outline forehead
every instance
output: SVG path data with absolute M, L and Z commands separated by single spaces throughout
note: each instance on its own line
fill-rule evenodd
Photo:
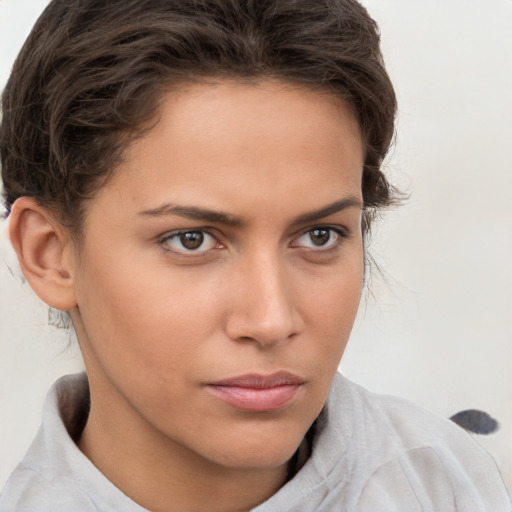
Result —
M 115 191 L 115 201 L 123 202 L 123 208 L 150 209 L 161 203 L 172 202 L 200 203 L 203 207 L 216 208 L 223 202 L 236 209 L 264 208 L 269 202 L 282 203 L 284 198 L 292 198 L 297 205 L 323 190 L 319 202 L 334 202 L 345 194 L 360 196 L 363 148 L 359 127 L 350 107 L 332 94 L 277 82 L 242 83 L 238 82 L 222 82 L 214 84 L 190 85 L 166 94 L 162 99 L 158 120 L 151 130 L 128 147 L 123 164 L 99 193 L 99 197 Z
M 184 85 L 163 96 L 157 124 L 150 137 L 141 140 L 145 144 L 164 136 L 181 136 L 181 143 L 193 139 L 201 146 L 206 146 L 209 140 L 212 146 L 221 142 L 221 137 L 230 137 L 232 142 L 234 131 L 237 135 L 236 140 L 244 144 L 254 137 L 258 137 L 267 142 L 273 139 L 277 145 L 285 134 L 290 139 L 296 137 L 303 140 L 305 134 L 311 144 L 317 144 L 320 138 L 324 140 L 329 128 L 332 135 L 344 136 L 348 130 L 361 137 L 360 130 L 351 105 L 327 90 L 279 81 L 263 80 L 251 82 L 232 80 L 225 80 L 216 82 Z M 200 141 L 200 135 L 208 135 Z M 138 150 L 135 143 L 131 149 Z

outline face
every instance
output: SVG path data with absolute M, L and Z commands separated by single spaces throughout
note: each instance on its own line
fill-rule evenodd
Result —
M 77 308 L 71 312 L 90 378 L 93 409 L 104 425 L 118 423 L 167 447 L 177 446 L 194 457 L 232 468 L 275 467 L 289 459 L 322 408 L 354 322 L 362 288 L 361 181 L 363 150 L 358 126 L 349 108 L 328 94 L 268 81 L 254 84 L 223 82 L 213 85 L 193 85 L 168 95 L 162 103 L 161 118 L 151 131 L 129 147 L 123 164 L 112 178 L 87 205 L 83 242 L 73 272 Z

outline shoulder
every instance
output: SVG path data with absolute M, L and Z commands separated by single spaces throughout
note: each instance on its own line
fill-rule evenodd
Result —
M 22 461 L 14 470 L 7 481 L 0 497 L 0 512 L 46 512 L 63 511 L 86 512 L 98 510 L 81 487 L 81 481 L 77 476 L 83 465 L 82 457 L 67 430 L 63 420 L 73 410 L 81 408 L 82 402 L 79 398 L 87 392 L 87 380 L 83 373 L 62 378 L 53 385 L 46 398 L 43 410 L 43 422 Z
M 57 511 L 90 512 L 98 510 L 83 491 L 78 486 L 70 485 L 69 481 L 58 480 L 53 482 L 45 478 L 33 469 L 25 466 L 22 462 L 14 471 L 9 478 L 0 496 L 0 512 L 53 512 Z
M 43 410 L 43 420 L 36 436 L 22 461 L 10 476 L 0 496 L 0 512 L 145 512 L 145 510 L 125 495 L 106 478 L 79 449 L 74 440 L 78 438 L 88 411 L 88 391 L 87 380 L 84 374 L 62 377 L 48 393 Z
M 360 483 L 359 510 L 366 510 L 390 510 L 430 510 L 426 504 L 433 510 L 475 512 L 492 510 L 510 512 L 510 504 L 504 484 L 494 459 L 466 432 L 449 420 L 436 415 L 404 399 L 371 392 L 339 375 L 336 380 L 334 394 L 345 397 L 342 402 L 351 404 L 353 442 L 359 448 L 353 453 L 355 468 L 359 469 Z M 389 501 L 391 506 L 380 508 Z M 343 413 L 337 410 L 334 415 Z
M 406 399 L 394 396 L 380 394 L 370 391 L 338 374 L 335 382 L 336 388 L 335 393 L 342 393 L 348 398 L 353 410 L 353 428 L 361 435 L 371 436 L 379 443 L 387 445 L 392 451 L 401 450 L 407 450 L 427 446 L 433 446 L 448 450 L 459 447 L 469 449 L 474 452 L 487 454 L 467 432 L 450 420 L 437 415 Z

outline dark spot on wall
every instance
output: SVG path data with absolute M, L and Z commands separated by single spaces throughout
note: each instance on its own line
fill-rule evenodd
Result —
M 451 420 L 464 429 L 473 433 L 486 435 L 495 432 L 499 429 L 499 423 L 486 412 L 474 409 L 469 409 L 457 413 L 450 417 Z

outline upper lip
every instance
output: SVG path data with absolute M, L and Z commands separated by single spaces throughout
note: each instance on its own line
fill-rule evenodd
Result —
M 251 388 L 258 388 L 262 389 L 288 385 L 300 385 L 305 383 L 304 379 L 288 372 L 281 371 L 269 375 L 265 375 L 253 373 L 220 380 L 214 382 L 210 382 L 209 385 L 214 386 L 238 387 Z

